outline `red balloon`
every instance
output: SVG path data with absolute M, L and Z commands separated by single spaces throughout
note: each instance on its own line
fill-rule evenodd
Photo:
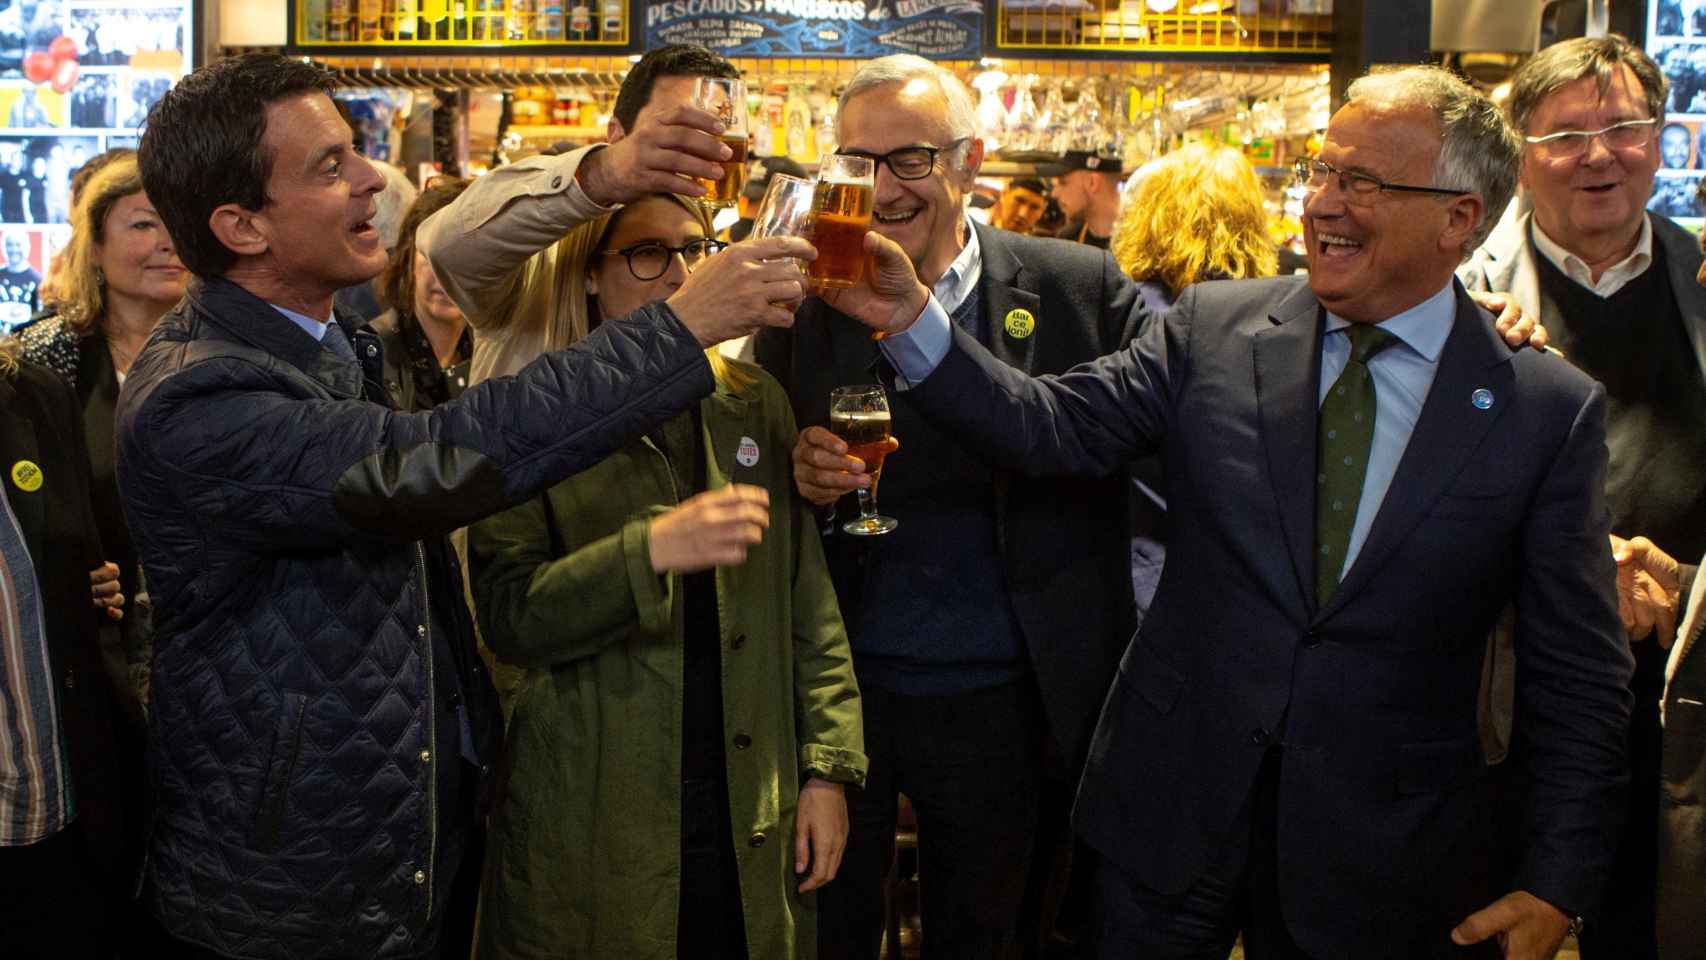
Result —
M 45 50 L 32 50 L 24 57 L 23 66 L 24 74 L 32 82 L 38 84 L 46 82 L 53 76 L 55 63 L 49 52 Z
M 78 63 L 73 59 L 60 61 L 53 69 L 51 86 L 54 91 L 63 94 L 69 92 L 78 81 L 80 70 Z
M 75 60 L 79 53 L 76 41 L 68 36 L 62 35 L 55 38 L 49 46 L 49 52 L 53 60 L 57 63 L 67 60 Z

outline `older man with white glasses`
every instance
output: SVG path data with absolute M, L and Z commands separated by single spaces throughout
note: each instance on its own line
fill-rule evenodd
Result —
M 1666 80 L 1653 60 L 1626 40 L 1615 37 L 1567 41 L 1542 50 L 1513 77 L 1509 117 L 1524 137 L 1520 176 L 1531 210 L 1513 203 L 1500 225 L 1459 273 L 1469 288 L 1509 292 L 1550 330 L 1554 342 L 1574 364 L 1604 384 L 1608 394 L 1606 494 L 1614 533 L 1627 538 L 1645 535 L 1670 555 L 1693 558 L 1706 552 L 1706 421 L 1698 414 L 1706 405 L 1706 292 L 1694 281 L 1703 261 L 1695 236 L 1645 207 L 1660 166 Z M 1625 832 L 1604 915 L 1586 929 L 1581 946 L 1587 959 L 1647 960 L 1658 955 L 1654 939 L 1660 752 L 1660 703 L 1666 654 L 1654 641 L 1633 641 L 1637 664 L 1629 747 L 1632 778 Z

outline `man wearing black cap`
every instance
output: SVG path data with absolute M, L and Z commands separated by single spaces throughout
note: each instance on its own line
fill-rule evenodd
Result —
M 1120 201 L 1120 181 L 1123 174 L 1120 158 L 1110 152 L 1073 150 L 1065 152 L 1055 168 L 1053 195 L 1070 222 L 1058 237 L 1106 249 L 1109 244 Z
M 809 179 L 809 174 L 800 164 L 785 156 L 763 158 L 758 161 L 757 168 L 747 182 L 739 197 L 738 206 L 740 217 L 729 229 L 729 242 L 737 242 L 746 239 L 753 227 L 754 218 L 773 175 L 778 173 L 802 179 Z

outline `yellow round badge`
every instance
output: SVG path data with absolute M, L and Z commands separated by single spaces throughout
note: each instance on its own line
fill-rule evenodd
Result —
M 34 492 L 40 489 L 43 483 L 43 475 L 41 470 L 34 462 L 27 460 L 19 460 L 12 468 L 11 474 L 13 481 L 18 488 L 26 492 Z
M 1035 328 L 1035 319 L 1029 311 L 1021 308 L 1016 308 L 1008 312 L 1004 320 L 1004 329 L 1009 336 L 1018 339 L 1023 339 L 1031 335 Z

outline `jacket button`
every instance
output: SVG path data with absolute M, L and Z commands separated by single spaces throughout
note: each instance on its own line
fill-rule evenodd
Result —
M 378 346 L 374 344 L 367 344 L 366 351 L 367 356 L 371 358 L 377 356 L 379 352 Z
M 417 626 L 417 636 L 424 639 L 427 635 L 427 629 L 426 625 L 422 624 Z
M 1306 648 L 1314 648 L 1320 646 L 1322 640 L 1319 634 L 1312 630 L 1305 633 L 1302 639 L 1302 645 Z
M 733 744 L 737 750 L 744 750 L 750 748 L 752 741 L 748 734 L 740 733 L 733 738 Z
M 68 669 L 65 674 L 63 684 L 66 690 L 71 690 L 75 689 L 75 674 L 73 670 Z
M 747 639 L 745 634 L 737 634 L 731 641 L 730 645 L 732 650 L 738 650 L 743 648 L 746 643 Z
M 431 758 L 430 750 L 424 749 L 419 752 L 419 759 L 423 762 L 429 762 Z
M 749 838 L 748 843 L 751 848 L 758 848 L 762 846 L 766 840 L 766 835 L 761 832 L 755 832 Z
M 414 874 L 413 878 L 415 883 L 418 885 L 424 885 L 426 881 L 427 876 L 424 870 L 417 870 Z
M 1250 740 L 1253 745 L 1264 746 L 1268 744 L 1270 739 L 1270 733 L 1263 728 L 1259 727 L 1250 732 Z
M 550 182 L 551 189 L 557 189 L 561 187 L 562 183 L 562 176 L 554 176 Z

